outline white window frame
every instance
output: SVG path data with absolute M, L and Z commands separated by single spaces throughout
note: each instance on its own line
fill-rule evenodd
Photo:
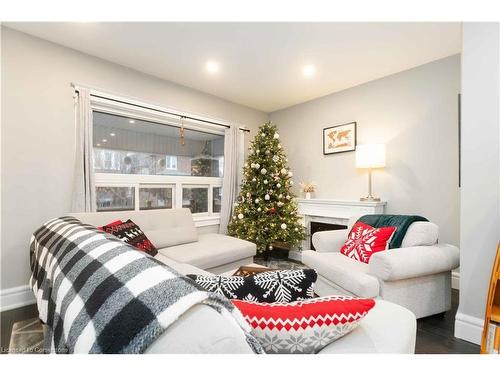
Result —
M 194 187 L 201 186 L 208 188 L 208 213 L 193 213 L 193 219 L 197 227 L 216 225 L 220 224 L 220 213 L 213 213 L 213 188 L 222 186 L 223 177 L 174 176 L 170 175 L 152 175 L 101 173 L 95 173 L 95 187 L 102 187 L 114 186 L 119 187 L 135 187 L 135 204 L 134 211 L 139 211 L 140 206 L 139 197 L 139 187 L 173 186 L 173 208 L 182 208 L 182 186 Z M 179 126 L 181 116 L 201 118 L 200 116 L 181 113 L 177 116 L 163 113 L 150 108 L 156 107 L 146 103 L 106 94 L 107 100 L 101 92 L 91 97 L 91 106 L 93 111 L 128 117 L 135 119 L 162 123 L 173 126 Z M 188 123 L 183 123 L 186 129 L 202 131 L 224 136 L 224 129 L 218 126 L 191 119 Z M 165 110 L 165 109 L 157 107 L 158 109 Z

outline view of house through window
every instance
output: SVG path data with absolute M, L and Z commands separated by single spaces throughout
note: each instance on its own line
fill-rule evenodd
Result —
M 165 209 L 176 207 L 189 207 L 193 213 L 202 213 L 211 214 L 220 212 L 221 191 L 224 163 L 224 135 L 206 131 L 201 131 L 187 128 L 181 129 L 178 124 L 165 124 L 94 111 L 93 116 L 93 135 L 94 169 L 96 176 L 97 211 Z

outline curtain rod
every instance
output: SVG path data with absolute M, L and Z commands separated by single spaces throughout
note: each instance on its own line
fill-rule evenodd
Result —
M 108 97 L 96 94 L 91 94 L 89 95 L 96 97 L 120 103 L 131 105 L 142 108 L 150 110 L 175 116 L 179 116 L 182 119 L 188 119 L 202 122 L 226 128 L 230 128 L 230 126 L 225 124 L 220 123 L 191 116 L 183 115 L 178 113 L 172 112 L 150 107 L 144 105 L 128 103 L 128 102 Z M 245 128 L 239 127 L 239 130 L 246 132 L 250 132 L 250 130 Z M 76 92 L 79 92 L 78 85 L 72 84 Z

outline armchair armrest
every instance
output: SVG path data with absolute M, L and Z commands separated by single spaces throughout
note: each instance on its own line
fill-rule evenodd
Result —
M 314 233 L 312 237 L 312 242 L 317 252 L 338 252 L 344 243 L 347 238 L 348 233 L 349 233 L 348 229 L 343 229 L 339 230 L 323 231 Z
M 437 244 L 432 246 L 419 246 L 395 249 L 379 252 L 372 255 L 369 265 L 368 273 L 382 280 L 387 281 L 401 280 L 411 278 L 429 275 L 453 270 L 459 266 L 459 250 L 455 246 L 443 244 L 444 245 Z

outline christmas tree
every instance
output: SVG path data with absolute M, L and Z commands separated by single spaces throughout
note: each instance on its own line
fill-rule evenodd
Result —
M 280 143 L 276 126 L 269 122 L 259 128 L 258 132 L 249 149 L 249 155 L 243 169 L 244 174 L 240 193 L 235 204 L 231 222 L 228 227 L 228 233 L 233 236 L 256 243 L 258 254 L 272 249 L 274 243 L 284 243 L 291 247 L 299 246 L 301 242 L 305 237 L 305 228 L 300 224 L 294 194 L 290 191 L 293 185 L 292 174 L 287 165 L 288 160 Z

